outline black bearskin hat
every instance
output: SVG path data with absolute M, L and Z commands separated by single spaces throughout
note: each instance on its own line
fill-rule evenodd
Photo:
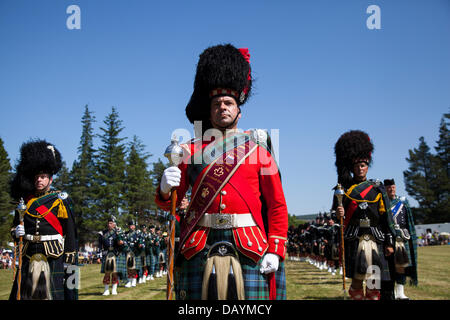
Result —
M 252 85 L 251 70 L 249 59 L 250 56 L 247 49 L 238 49 L 230 44 L 224 45 L 218 45 L 208 48 L 200 55 L 197 67 L 194 85 L 194 90 L 185 110 L 187 117 L 192 124 L 195 121 L 203 121 L 202 128 L 206 130 L 212 127 L 210 120 L 210 102 L 212 97 L 223 95 L 233 96 L 239 106 L 245 104 L 250 94 Z
M 385 179 L 384 182 L 384 186 L 388 186 L 395 185 L 395 183 L 394 179 Z
M 24 198 L 28 195 L 34 192 L 34 180 L 36 175 L 40 173 L 46 173 L 52 176 L 58 173 L 62 166 L 62 160 L 61 155 L 54 145 L 44 140 L 34 140 L 22 144 L 20 151 L 20 159 L 18 164 L 16 167 L 16 173 L 11 182 L 11 195 L 13 199 L 17 200 L 22 197 Z
M 374 147 L 367 133 L 359 130 L 352 130 L 343 134 L 338 140 L 335 145 L 335 150 L 336 160 L 335 164 L 337 169 L 338 181 L 344 188 L 350 187 L 352 183 L 352 177 L 353 165 L 356 160 L 367 160 L 369 166 L 371 164 L 372 154 Z

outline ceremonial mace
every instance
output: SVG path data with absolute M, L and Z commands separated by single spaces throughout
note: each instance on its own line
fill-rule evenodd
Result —
M 174 261 L 175 239 L 176 204 L 177 200 L 177 196 L 176 189 L 173 189 L 171 193 L 171 208 L 170 212 L 171 214 L 170 218 L 171 222 L 170 225 L 169 252 L 168 256 L 169 258 L 168 270 L 167 285 L 166 299 L 171 300 L 174 298 L 172 293 L 174 285 L 173 274 Z M 181 162 L 183 155 L 183 150 L 178 143 L 176 136 L 172 136 L 171 143 L 165 150 L 164 156 L 168 158 L 170 166 L 178 166 Z
M 23 240 L 23 236 L 19 236 L 19 263 L 17 273 L 17 295 L 16 299 L 20 301 L 21 295 L 21 291 L 20 293 L 21 285 L 21 278 L 22 260 Z M 19 213 L 20 225 L 24 225 L 24 214 L 27 209 L 27 208 L 24 202 L 23 198 L 21 198 L 19 203 L 16 209 Z M 14 264 L 15 262 L 16 256 L 15 258 L 14 256 Z
M 340 219 L 340 226 L 341 246 L 341 260 L 343 272 L 342 279 L 343 279 L 343 283 L 344 299 L 346 295 L 346 286 L 345 279 L 346 275 L 345 270 L 345 261 L 344 240 L 344 227 L 343 216 L 341 216 Z M 344 190 L 341 184 L 338 183 L 336 187 L 335 193 L 334 193 L 338 201 L 338 206 L 343 206 L 343 202 Z

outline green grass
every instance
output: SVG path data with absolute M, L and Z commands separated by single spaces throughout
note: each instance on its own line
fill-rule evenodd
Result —
M 450 267 L 450 246 L 441 246 L 419 247 L 418 252 L 419 258 L 418 262 L 419 287 L 405 286 L 405 294 L 415 300 L 450 300 L 450 279 L 447 274 Z M 289 300 L 320 300 L 343 299 L 342 280 L 340 275 L 333 276 L 328 272 L 320 270 L 306 262 L 286 261 L 287 296 Z M 139 284 L 134 288 L 118 287 L 118 296 L 102 296 L 104 288 L 99 264 L 80 266 L 80 272 L 81 278 L 79 296 L 80 300 L 165 300 L 166 278 L 157 278 L 144 284 Z M 12 283 L 12 270 L 0 270 L 0 300 L 8 299 Z M 346 281 L 346 289 L 350 284 L 350 280 Z

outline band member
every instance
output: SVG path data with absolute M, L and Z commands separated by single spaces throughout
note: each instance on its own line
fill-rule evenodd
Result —
M 126 255 L 127 271 L 128 281 L 125 285 L 125 287 L 135 287 L 137 283 L 137 279 L 139 278 L 139 273 L 141 269 L 141 262 L 140 255 L 145 248 L 144 247 L 145 245 L 142 239 L 136 229 L 136 223 L 131 219 L 128 224 L 129 230 L 125 234 L 126 242 L 128 249 Z
M 13 225 L 12 234 L 17 242 L 22 236 L 24 243 L 22 254 L 22 264 L 16 275 L 11 292 L 10 299 L 35 300 L 50 300 L 77 299 L 76 281 L 68 281 L 64 282 L 65 274 L 75 272 L 74 268 L 68 267 L 76 262 L 77 234 L 72 200 L 66 192 L 52 190 L 53 175 L 57 174 L 62 166 L 61 154 L 55 146 L 43 140 L 38 140 L 25 143 L 20 148 L 20 160 L 16 168 L 16 173 L 11 184 L 11 195 L 17 201 L 23 197 L 26 207 L 23 218 L 23 223 L 18 211 L 16 211 Z M 20 273 L 20 295 L 18 291 L 19 271 Z
M 119 283 L 119 276 L 117 266 L 117 258 L 120 253 L 119 246 L 124 242 L 121 240 L 119 240 L 117 231 L 116 226 L 115 217 L 111 216 L 108 220 L 108 229 L 103 231 L 99 233 L 99 242 L 100 250 L 102 250 L 101 273 L 104 273 L 103 283 L 105 287 L 103 295 L 117 295 L 117 287 Z M 110 283 L 112 286 L 112 290 L 110 294 L 109 287 Z
M 193 93 L 186 109 L 186 114 L 191 123 L 195 123 L 197 138 L 182 146 L 185 152 L 183 162 L 177 167 L 171 167 L 165 170 L 156 197 L 157 204 L 166 211 L 170 206 L 170 195 L 172 188 L 176 188 L 178 197 L 177 207 L 189 187 L 192 186 L 192 196 L 188 210 L 181 222 L 180 235 L 180 251 L 175 261 L 179 267 L 180 273 L 177 278 L 177 299 L 285 299 L 284 259 L 286 251 L 288 220 L 287 208 L 277 164 L 272 156 L 270 138 L 265 131 L 258 130 L 243 132 L 236 128 L 241 117 L 241 108 L 250 95 L 252 82 L 248 49 L 238 49 L 229 44 L 210 47 L 201 54 L 197 67 Z M 201 129 L 196 125 L 201 123 Z
M 418 284 L 417 270 L 417 239 L 413 217 L 409 204 L 405 197 L 398 197 L 396 194 L 396 187 L 394 179 L 385 179 L 384 182 L 387 194 L 391 202 L 391 211 L 394 222 L 396 240 L 394 260 L 395 264 L 395 298 L 400 300 L 409 299 L 404 292 L 404 286 L 406 283 L 406 278 L 407 276 L 411 278 L 411 284 L 416 285 Z
M 338 176 L 338 182 L 345 188 L 345 195 L 343 201 L 343 206 L 338 206 L 335 196 L 333 207 L 335 209 L 337 218 L 344 216 L 344 244 L 346 276 L 353 279 L 348 293 L 352 299 L 359 300 L 365 299 L 370 300 L 379 300 L 381 295 L 380 291 L 383 282 L 389 282 L 391 277 L 386 257 L 394 253 L 394 231 L 392 219 L 390 214 L 389 199 L 381 182 L 367 179 L 367 173 L 372 160 L 373 145 L 368 135 L 364 132 L 357 130 L 353 130 L 343 134 L 335 144 L 336 164 Z M 363 292 L 363 283 L 366 279 L 366 293 Z

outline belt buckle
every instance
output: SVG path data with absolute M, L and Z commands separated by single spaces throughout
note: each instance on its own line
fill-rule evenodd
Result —
M 370 227 L 370 219 L 366 218 L 364 219 L 360 219 L 360 227 L 366 227 L 366 228 Z
M 41 235 L 33 235 L 33 239 L 32 242 L 39 242 L 41 239 Z
M 217 229 L 221 229 L 232 228 L 231 219 L 232 218 L 230 214 L 220 214 L 216 215 L 214 224 L 213 228 Z

